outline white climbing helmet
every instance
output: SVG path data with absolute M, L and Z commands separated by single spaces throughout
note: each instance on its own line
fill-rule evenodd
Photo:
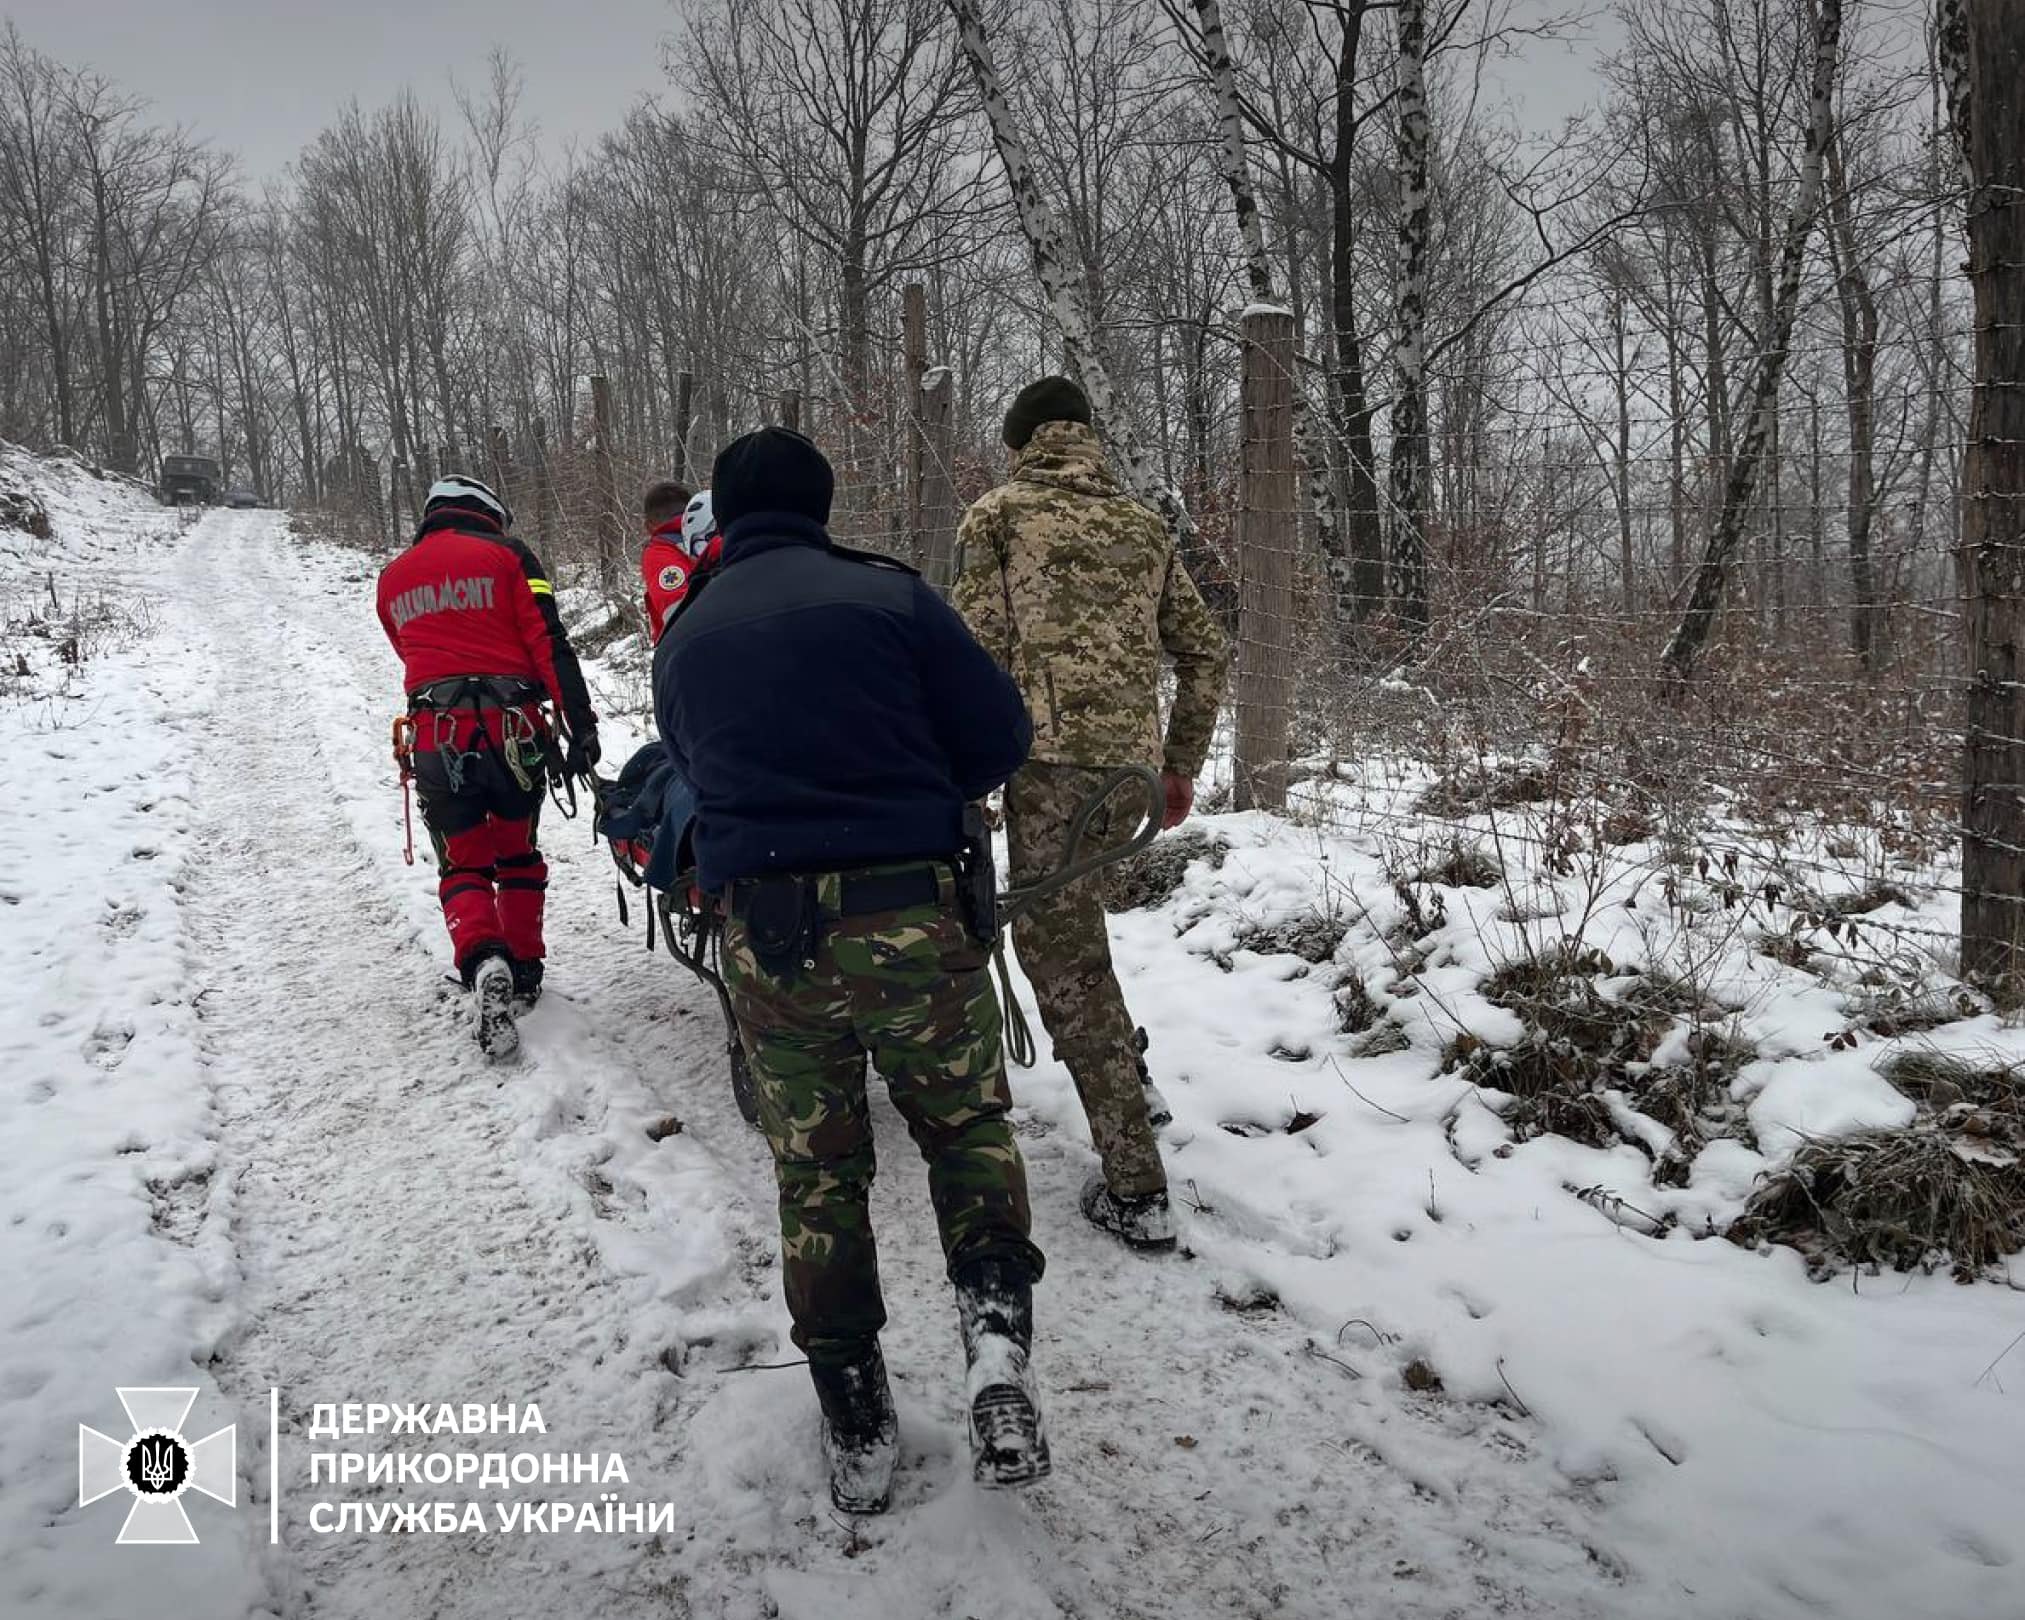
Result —
M 685 509 L 682 521 L 682 537 L 685 549 L 693 556 L 699 557 L 716 531 L 711 492 L 705 488 L 694 495 Z
M 424 505 L 425 514 L 444 506 L 478 507 L 496 517 L 503 529 L 511 529 L 513 520 L 511 510 L 506 501 L 480 480 L 461 474 L 447 474 L 430 486 Z

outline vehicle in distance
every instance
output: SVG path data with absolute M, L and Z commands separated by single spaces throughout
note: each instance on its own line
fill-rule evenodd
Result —
M 158 494 L 164 505 L 215 504 L 219 497 L 221 471 L 218 462 L 209 458 L 186 455 L 171 455 L 164 459 Z
M 224 499 L 226 505 L 233 508 L 257 508 L 260 504 L 258 493 L 249 485 L 234 485 L 225 490 Z

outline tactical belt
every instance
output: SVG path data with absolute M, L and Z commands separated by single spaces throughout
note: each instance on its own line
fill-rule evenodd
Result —
M 938 903 L 943 895 L 941 869 L 932 864 L 900 869 L 841 874 L 838 879 L 838 898 L 835 906 L 821 908 L 838 918 L 850 918 Z M 814 890 L 822 880 L 815 876 L 783 875 L 779 877 L 737 881 L 731 888 L 731 913 L 743 921 L 749 916 L 753 903 L 769 886 L 788 885 Z
M 498 676 L 463 676 L 442 679 L 417 688 L 407 695 L 413 708 L 434 710 L 519 707 L 542 701 L 546 695 L 542 686 L 519 678 Z
M 927 864 L 851 872 L 812 874 L 776 874 L 732 883 L 729 896 L 731 914 L 743 924 L 748 943 L 761 967 L 776 978 L 814 969 L 825 922 L 894 911 L 941 902 L 952 891 L 944 888 L 948 868 Z

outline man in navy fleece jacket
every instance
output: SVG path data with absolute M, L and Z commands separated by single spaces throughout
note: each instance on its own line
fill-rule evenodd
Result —
M 1027 758 L 1032 729 L 1018 688 L 921 577 L 893 562 L 837 549 L 825 531 L 832 475 L 819 450 L 799 434 L 773 427 L 735 441 L 717 465 L 733 479 L 729 490 L 713 476 L 713 501 L 724 539 L 723 561 L 665 632 L 655 657 L 655 706 L 662 737 L 698 793 L 697 853 L 700 886 L 713 893 L 734 881 L 776 872 L 817 872 L 909 857 L 946 858 L 962 847 L 962 806 L 1002 785 Z
M 897 1427 L 878 1337 L 886 1319 L 868 1210 L 874 1148 L 864 1089 L 869 1054 L 924 1156 L 964 1344 L 973 1476 L 986 1486 L 1022 1485 L 1049 1472 L 1048 1451 L 1028 1367 L 1040 1253 L 1032 1242 L 1024 1166 L 1009 1125 L 999 1005 L 989 977 L 987 945 L 966 924 L 956 884 L 965 804 L 1002 785 L 1026 761 L 1033 731 L 1019 691 L 953 612 L 911 569 L 834 547 L 825 529 L 834 481 L 827 461 L 802 435 L 772 427 L 737 440 L 716 459 L 711 488 L 725 550 L 670 622 L 655 653 L 655 709 L 666 747 L 695 787 L 698 885 L 726 904 L 725 974 L 778 1179 L 785 1298 L 818 1395 L 833 1502 L 847 1513 L 884 1509 L 897 1459 Z

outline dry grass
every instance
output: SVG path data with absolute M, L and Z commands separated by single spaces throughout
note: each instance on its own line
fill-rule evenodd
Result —
M 2025 1173 L 2011 1154 L 1981 1151 L 1941 1119 L 1925 1115 L 1910 1126 L 1804 1143 L 1786 1166 L 1763 1179 L 1728 1235 L 1739 1243 L 1780 1242 L 1799 1248 L 1817 1277 L 1832 1274 L 1837 1261 L 1902 1271 L 1929 1271 L 1946 1265 L 1959 1281 L 1972 1281 L 2025 1245 Z

